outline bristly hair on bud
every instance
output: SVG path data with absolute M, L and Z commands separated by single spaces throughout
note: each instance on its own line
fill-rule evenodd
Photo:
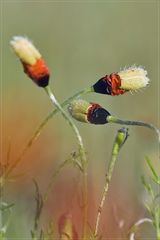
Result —
M 109 121 L 107 121 L 107 117 L 110 116 L 110 113 L 99 105 L 100 104 L 94 103 L 88 103 L 87 101 L 80 99 L 79 100 L 75 100 L 71 102 L 68 108 L 69 111 L 72 117 L 79 121 L 89 123 L 102 125 L 100 124 L 105 124 Z
M 147 71 L 142 67 L 130 66 L 132 67 L 130 67 L 119 72 L 118 73 L 119 76 L 121 80 L 121 89 L 132 91 L 133 90 L 138 90 L 147 86 L 148 85 L 150 80 L 149 79 L 147 76 Z
M 143 69 L 145 68 L 140 67 L 132 66 L 128 68 L 116 73 L 112 73 L 103 77 L 100 79 L 92 86 L 94 91 L 97 93 L 105 94 L 113 96 L 123 94 L 126 92 L 134 90 L 137 90 L 146 87 L 149 82 L 149 78 L 147 76 L 147 71 Z
M 49 70 L 44 60 L 39 52 L 28 38 L 20 36 L 14 36 L 10 42 L 10 44 L 12 47 L 15 53 L 19 58 L 23 66 L 24 70 L 24 71 L 37 85 L 41 87 L 45 87 L 48 85 L 49 79 Z

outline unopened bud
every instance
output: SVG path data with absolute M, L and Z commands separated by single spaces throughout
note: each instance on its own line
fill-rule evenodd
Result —
M 38 50 L 35 47 L 32 43 L 31 41 L 24 37 L 20 36 L 14 36 L 10 42 L 11 45 L 15 53 L 19 58 L 22 63 L 24 70 L 24 71 L 37 85 L 41 87 L 45 87 L 48 85 L 49 79 L 49 70 L 46 64 Z
M 81 100 L 75 100 L 71 102 L 68 108 L 69 111 L 73 118 L 74 118 L 79 121 L 88 123 L 97 124 L 104 124 L 108 122 L 107 119 L 108 116 L 110 116 L 110 113 L 99 105 L 100 104 L 94 103 L 88 103 L 87 101 L 83 100 L 79 99 Z

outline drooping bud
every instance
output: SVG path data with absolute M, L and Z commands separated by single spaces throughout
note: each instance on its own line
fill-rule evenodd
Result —
M 24 71 L 37 85 L 41 87 L 45 87 L 48 85 L 49 79 L 49 70 L 46 64 L 38 50 L 35 47 L 32 43 L 31 41 L 24 37 L 20 36 L 14 36 L 10 42 L 10 44 L 12 47 L 15 53 L 19 58 L 22 63 L 24 70 Z
M 69 111 L 73 118 L 74 118 L 79 121 L 88 123 L 97 124 L 104 124 L 108 122 L 107 119 L 108 116 L 110 116 L 110 113 L 99 105 L 100 104 L 94 103 L 88 103 L 87 101 L 79 99 L 80 100 L 75 100 L 71 102 L 68 108 Z
M 117 95 L 123 94 L 128 91 L 137 90 L 146 86 L 149 82 L 149 80 L 147 76 L 147 71 L 145 70 L 141 67 L 137 67 L 133 66 L 134 67 L 130 67 L 127 69 L 123 69 L 125 70 L 116 73 L 112 73 L 109 75 L 107 75 L 98 80 L 93 86 L 93 90 L 97 93 L 105 94 L 114 96 Z
M 58 226 L 59 228 L 60 240 L 78 240 L 78 234 L 73 223 L 71 214 L 63 214 L 60 218 Z

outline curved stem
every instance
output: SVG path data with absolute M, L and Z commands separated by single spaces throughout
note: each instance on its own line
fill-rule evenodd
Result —
M 147 222 L 153 224 L 153 221 L 149 218 L 144 218 L 139 220 L 133 225 L 133 227 L 132 228 L 129 236 L 129 240 L 135 240 L 135 233 L 138 227 L 142 224 L 143 224 Z
M 82 164 L 83 168 L 83 205 L 84 203 L 83 212 L 83 239 L 87 238 L 86 237 L 87 223 L 87 186 L 87 161 L 84 147 L 82 139 L 78 129 L 74 123 L 72 119 L 65 111 L 59 103 L 52 92 L 49 86 L 48 86 L 44 88 L 47 94 L 52 102 L 61 113 L 67 122 L 68 122 L 76 136 L 79 146 L 79 151 Z
M 37 139 L 39 136 L 41 132 L 48 122 L 55 114 L 59 112 L 59 109 L 54 109 L 56 110 L 51 111 L 38 127 L 29 140 L 19 156 L 18 157 L 13 164 L 10 165 L 7 170 L 6 170 L 4 175 L 7 177 L 16 167 L 23 158 L 23 157 L 25 154 Z M 88 87 L 78 92 L 71 97 L 64 101 L 61 105 L 63 107 L 64 107 L 72 101 L 72 100 L 81 95 L 84 94 L 92 92 L 92 88 L 90 87 Z
M 124 120 L 122 120 L 112 116 L 108 116 L 107 119 L 108 123 L 115 123 L 123 125 L 129 125 L 138 126 L 142 126 L 148 128 L 152 130 L 154 130 L 157 135 L 159 144 L 160 142 L 160 130 L 152 124 L 140 121 Z

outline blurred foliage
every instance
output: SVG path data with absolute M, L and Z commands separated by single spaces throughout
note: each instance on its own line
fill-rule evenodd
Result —
M 159 74 L 158 70 L 159 66 L 158 58 L 159 54 L 158 28 L 159 24 L 158 15 L 158 0 L 146 1 L 77 1 L 46 1 L 42 0 L 28 1 L 1 0 L 1 55 L 2 105 L 2 132 L 3 142 L 0 148 L 2 161 L 7 160 L 8 138 L 10 143 L 10 161 L 15 160 L 21 150 L 36 128 L 52 108 L 44 93 L 31 82 L 24 74 L 18 61 L 8 46 L 12 35 L 24 35 L 32 39 L 46 60 L 51 72 L 51 85 L 57 97 L 61 101 L 83 88 L 92 84 L 101 77 L 112 72 L 117 71 L 121 68 L 135 64 L 145 66 L 151 82 L 148 88 L 140 92 L 117 97 L 111 97 L 94 94 L 85 98 L 90 101 L 96 101 L 119 118 L 141 120 L 152 123 L 158 126 L 158 116 Z M 37 142 L 25 157 L 23 162 L 16 171 L 20 174 L 25 172 L 26 176 L 11 184 L 5 189 L 4 196 L 5 202 L 16 202 L 11 218 L 12 223 L 8 230 L 8 238 L 29 238 L 34 219 L 34 191 L 31 178 L 36 178 L 43 192 L 55 168 L 66 159 L 70 152 L 75 151 L 76 146 L 74 137 L 62 118 L 57 115 L 44 130 Z M 143 213 L 140 196 L 142 191 L 139 179 L 144 171 L 144 163 L 143 159 L 146 154 L 152 159 L 158 159 L 157 155 L 158 149 L 155 136 L 149 130 L 132 127 L 130 131 L 130 136 L 127 146 L 121 154 L 114 177 L 110 194 L 109 209 L 112 204 L 122 205 L 124 221 L 130 223 L 139 214 Z M 85 124 L 77 123 L 85 143 L 89 160 L 89 185 L 92 198 L 89 211 L 91 224 L 94 218 L 93 209 L 97 208 L 96 202 L 99 197 L 104 178 L 106 162 L 109 158 L 110 151 L 117 126 L 93 126 Z M 64 171 L 63 175 L 57 183 L 57 190 L 48 206 L 43 219 L 54 218 L 55 222 L 71 201 L 68 195 L 69 191 L 73 192 L 76 172 L 70 169 Z M 111 212 L 107 212 L 110 217 L 107 222 L 105 218 L 102 230 L 107 237 L 118 237 L 120 233 L 115 230 Z M 155 160 L 154 164 L 155 168 L 159 169 L 159 162 Z M 106 224 L 109 224 L 110 231 L 105 233 Z

